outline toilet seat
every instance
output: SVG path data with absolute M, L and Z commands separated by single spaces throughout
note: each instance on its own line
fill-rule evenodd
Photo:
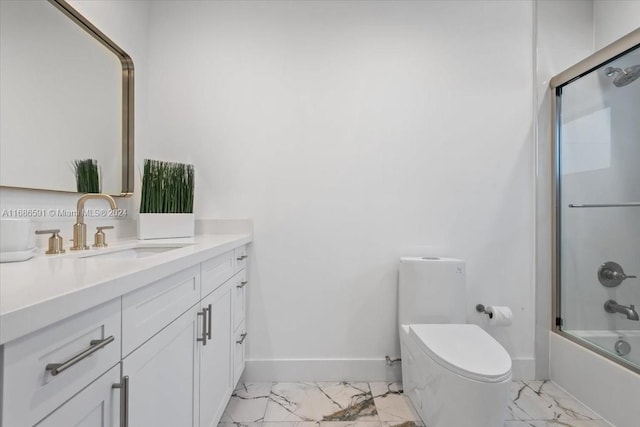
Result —
M 483 382 L 497 383 L 510 379 L 512 362 L 508 353 L 495 339 L 477 325 L 471 324 L 416 324 L 409 327 L 410 335 L 421 349 L 432 359 L 445 368 L 463 377 Z

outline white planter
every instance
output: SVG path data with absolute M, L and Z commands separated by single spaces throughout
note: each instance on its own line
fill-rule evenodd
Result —
M 195 236 L 195 217 L 193 213 L 189 214 L 142 213 L 141 213 L 140 212 L 138 220 L 138 239 L 155 239 L 168 238 L 191 237 Z

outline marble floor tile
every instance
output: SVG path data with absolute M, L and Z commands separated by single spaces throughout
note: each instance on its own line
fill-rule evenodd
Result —
M 511 395 L 505 420 L 553 420 L 557 422 L 562 422 L 570 420 L 592 420 L 599 417 L 549 381 L 521 381 L 512 383 Z
M 304 421 L 308 422 L 325 421 L 360 421 L 379 421 L 371 392 L 367 383 L 360 383 L 335 382 L 331 383 L 274 383 L 269 398 L 264 419 L 265 422 L 281 422 Z
M 261 422 L 264 417 L 272 386 L 272 383 L 240 383 L 233 393 L 225 410 L 221 419 L 221 423 L 242 423 L 237 427 L 256 427 L 247 425 L 247 423 L 256 422 Z
M 423 427 L 425 426 L 421 422 L 407 421 L 402 422 L 398 421 L 390 422 L 387 421 L 382 423 L 382 427 Z
M 379 422 L 369 422 L 371 421 L 364 422 L 360 421 L 348 422 L 342 422 L 320 421 L 320 427 L 382 427 L 382 424 Z
M 388 427 L 395 426 L 410 427 L 407 423 L 413 423 L 421 426 L 420 419 L 409 400 L 402 392 L 402 386 L 400 382 L 372 382 L 370 385 L 378 415 L 383 422 L 389 422 Z
M 506 421 L 503 427 L 611 427 L 610 424 L 602 420 L 562 420 L 564 421 L 557 420 L 535 421 L 529 420 L 531 421 Z
M 318 422 L 265 422 L 260 424 L 260 427 L 319 427 L 320 423 Z

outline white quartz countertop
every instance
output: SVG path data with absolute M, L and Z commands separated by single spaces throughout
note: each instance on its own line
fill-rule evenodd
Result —
M 125 294 L 179 271 L 226 252 L 251 241 L 251 234 L 221 234 L 217 235 L 200 235 L 189 239 L 136 240 L 120 241 L 105 249 L 96 249 L 91 251 L 113 251 L 139 246 L 151 247 L 158 246 L 185 246 L 141 258 L 117 258 L 85 257 L 88 252 L 57 255 L 39 255 L 27 261 L 0 264 L 0 345 L 16 339 L 66 318 Z

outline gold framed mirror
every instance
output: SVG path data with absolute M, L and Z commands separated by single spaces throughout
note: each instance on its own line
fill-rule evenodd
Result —
M 134 186 L 134 66 L 130 56 L 64 0 L 39 0 L 35 1 L 1 1 L 0 89 L 2 93 L 0 111 L 0 186 L 66 192 L 79 192 L 76 162 L 90 159 L 97 165 L 101 192 L 117 196 L 131 196 Z

